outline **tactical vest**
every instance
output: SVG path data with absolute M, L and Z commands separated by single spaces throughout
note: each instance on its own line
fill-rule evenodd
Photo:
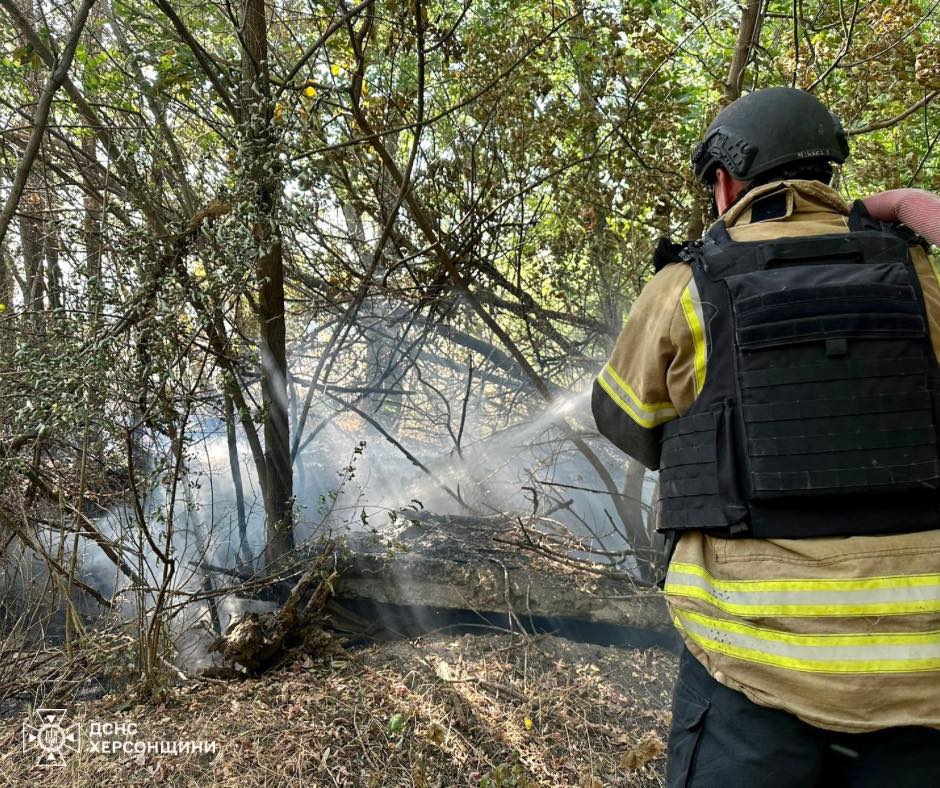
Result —
M 735 243 L 720 222 L 707 237 L 686 251 L 703 308 L 708 352 L 704 387 L 688 412 L 664 426 L 660 469 L 661 531 L 699 529 L 714 535 L 781 538 L 899 533 L 940 528 L 940 458 L 937 435 L 939 369 L 931 343 L 923 294 L 904 238 L 889 231 L 868 229 L 849 233 Z

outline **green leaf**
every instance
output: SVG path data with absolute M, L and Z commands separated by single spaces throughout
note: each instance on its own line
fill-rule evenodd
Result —
M 394 734 L 402 730 L 405 720 L 405 716 L 400 713 L 395 713 L 390 719 L 388 725 L 388 734 Z

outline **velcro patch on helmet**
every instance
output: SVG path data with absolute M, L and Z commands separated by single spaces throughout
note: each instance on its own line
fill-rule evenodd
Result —
M 733 139 L 719 130 L 708 140 L 708 152 L 734 175 L 741 176 L 745 175 L 757 152 L 756 146 L 742 139 Z

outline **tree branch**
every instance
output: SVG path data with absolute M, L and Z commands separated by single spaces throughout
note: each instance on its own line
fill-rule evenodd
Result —
M 886 120 L 878 121 L 859 127 L 847 130 L 847 136 L 853 136 L 863 134 L 882 129 L 889 128 L 896 125 L 927 105 L 940 94 L 940 90 L 934 90 L 929 93 L 922 99 L 895 116 Z
M 364 0 L 357 5 L 345 11 L 343 15 L 332 23 L 304 53 L 285 78 L 275 94 L 278 96 L 289 87 L 293 80 L 309 60 L 337 30 L 345 25 L 362 11 L 368 7 L 374 4 L 375 0 Z
M 762 11 L 763 0 L 747 0 L 747 5 L 742 12 L 737 41 L 725 85 L 724 100 L 729 104 L 737 99 L 740 95 L 744 71 L 750 60 L 753 49 L 759 39 L 762 20 Z
M 202 70 L 213 86 L 227 109 L 233 118 L 238 118 L 238 110 L 229 90 L 224 83 L 223 78 L 215 68 L 207 52 L 195 38 L 167 0 L 155 0 L 156 5 L 170 21 L 183 41 L 193 53 Z
M 22 196 L 32 166 L 39 151 L 51 110 L 52 100 L 65 79 L 70 67 L 90 10 L 96 0 L 84 0 L 73 21 L 64 51 L 46 80 L 32 120 L 32 129 L 29 140 L 18 165 L 11 191 L 0 215 L 0 244 L 2 244 L 14 213 Z
M 62 80 L 62 86 L 79 113 L 102 144 L 115 167 L 120 171 L 122 178 L 128 189 L 133 190 L 134 204 L 147 219 L 155 233 L 161 237 L 166 233 L 160 214 L 154 207 L 153 194 L 142 194 L 134 185 L 137 180 L 124 151 L 117 145 L 108 128 L 101 120 L 82 92 L 66 74 Z M 53 52 L 42 37 L 37 33 L 29 19 L 17 5 L 15 0 L 0 0 L 0 7 L 6 11 L 26 41 L 50 70 L 55 69 L 57 62 Z

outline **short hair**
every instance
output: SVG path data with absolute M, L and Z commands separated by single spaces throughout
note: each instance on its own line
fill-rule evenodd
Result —
M 831 183 L 833 175 L 833 169 L 830 162 L 822 159 L 808 159 L 803 161 L 790 162 L 755 176 L 748 184 L 750 188 L 776 181 L 787 180 L 812 180 L 819 181 L 827 185 Z

